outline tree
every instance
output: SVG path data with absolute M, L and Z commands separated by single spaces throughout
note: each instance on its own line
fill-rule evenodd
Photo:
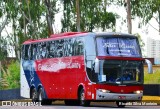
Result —
M 129 4 L 130 2 L 131 13 L 131 17 L 129 18 L 130 11 L 128 10 L 127 9 L 127 14 L 128 16 L 127 21 L 134 19 L 136 17 L 138 17 L 142 19 L 142 20 L 139 25 L 144 25 L 148 24 L 158 31 L 159 31 L 159 34 L 160 32 L 160 0 L 109 0 L 111 4 L 121 6 L 129 7 L 128 3 Z M 153 17 L 157 22 L 157 23 L 159 26 L 159 30 L 157 29 L 158 27 L 154 27 L 156 26 L 149 23 L 149 22 Z M 132 27 L 129 23 L 128 25 L 128 31 L 132 30 L 131 31 L 133 30 L 129 28 L 133 28 Z
M 7 42 L 7 45 L 10 45 L 14 47 L 17 59 L 19 57 L 21 45 L 25 40 L 30 39 L 38 39 L 48 37 L 49 35 L 55 33 L 53 32 L 53 28 L 52 26 L 54 22 L 54 15 L 56 12 L 56 0 L 13 0 L 15 1 L 8 0 L 4 0 L 0 2 L 2 9 L 1 7 L 2 13 L 1 11 L 0 15 L 4 17 L 5 15 L 7 20 L 5 24 L 8 24 L 8 22 L 10 22 L 11 28 L 13 30 L 7 30 L 5 31 L 9 34 L 6 36 L 0 36 L 3 37 L 8 37 L 6 38 Z M 1 27 L 0 29 L 1 31 Z
M 82 31 L 94 31 L 92 30 L 99 28 L 103 30 L 101 31 L 104 31 L 109 28 L 114 28 L 116 20 L 115 16 L 116 15 L 110 12 L 107 12 L 106 7 L 104 5 L 106 0 L 80 0 L 79 3 L 80 17 L 80 21 L 78 20 L 76 21 L 76 16 L 77 18 L 79 17 L 77 16 L 76 15 L 76 1 L 74 0 L 63 0 L 63 3 L 62 1 L 64 8 L 63 15 L 64 17 L 61 22 L 62 22 L 62 32 L 71 31 L 77 31 L 77 26 L 75 25 L 79 23 L 76 22 L 80 22 L 80 28 Z
M 75 19 L 77 19 L 76 24 L 77 22 L 76 26 L 77 24 L 77 31 L 80 32 L 81 31 L 80 24 L 80 8 L 79 10 L 80 6 L 79 8 L 80 3 L 79 5 L 79 0 L 76 0 L 76 14 L 77 18 Z
M 140 23 L 145 25 L 148 24 L 150 25 L 160 33 L 160 0 L 133 0 L 131 1 L 132 7 L 132 14 L 133 16 L 137 16 L 141 18 L 142 18 L 142 23 Z M 152 19 L 150 18 L 154 18 L 157 22 L 159 25 L 159 31 L 158 28 L 157 30 L 155 26 L 149 23 L 149 21 Z
M 125 0 L 126 7 L 127 13 L 127 21 L 128 33 L 132 34 L 132 27 L 131 14 L 131 4 L 130 0 Z
M 49 34 L 50 35 L 54 33 L 52 23 L 53 25 L 54 20 L 54 16 L 57 11 L 56 6 L 56 4 L 57 0 L 44 0 L 46 9 L 46 16 L 48 28 Z

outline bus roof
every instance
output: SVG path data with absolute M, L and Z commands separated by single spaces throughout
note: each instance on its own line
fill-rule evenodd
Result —
M 137 37 L 131 34 L 124 33 L 116 32 L 98 32 L 97 31 L 96 36 L 122 36 L 133 37 Z
M 24 42 L 23 44 L 37 43 L 38 42 L 49 41 L 53 39 L 57 39 L 66 38 L 79 36 L 83 34 L 83 35 L 88 33 L 86 32 L 67 32 L 65 33 L 53 34 L 48 38 L 43 38 L 38 40 L 30 39 Z
M 52 34 L 49 38 L 45 38 L 37 40 L 30 39 L 24 42 L 23 44 L 27 44 L 41 42 L 49 41 L 59 39 L 73 37 L 75 37 L 88 34 L 91 32 L 66 32 L 66 33 Z M 95 32 L 97 33 L 93 33 L 97 36 L 122 36 L 135 37 L 134 35 L 122 33 L 116 32 Z

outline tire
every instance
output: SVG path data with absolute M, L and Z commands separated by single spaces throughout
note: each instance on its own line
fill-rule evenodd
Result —
M 84 89 L 81 89 L 80 94 L 79 92 L 79 97 L 80 105 L 83 106 L 90 106 L 90 101 L 86 100 L 85 99 L 85 94 Z
M 42 89 L 41 87 L 38 91 L 38 102 L 41 102 L 42 103 L 44 96 L 44 94 Z
M 37 102 L 37 92 L 35 88 L 34 87 L 31 91 L 31 96 L 32 102 Z
M 127 102 L 120 101 L 116 101 L 116 103 L 119 109 L 120 108 L 125 108 L 126 105 L 124 104 Z
M 41 87 L 38 91 L 38 102 L 41 102 L 41 105 L 51 105 L 52 104 L 52 100 L 44 99 L 44 93 L 42 88 Z

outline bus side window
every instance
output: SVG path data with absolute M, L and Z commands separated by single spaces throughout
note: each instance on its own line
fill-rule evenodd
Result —
M 32 52 L 33 54 L 32 59 L 35 60 L 37 59 L 36 54 L 37 56 L 37 44 L 33 44 L 33 47 L 31 48 L 33 48 Z
M 55 56 L 55 41 L 51 41 L 50 43 L 49 41 L 49 48 L 48 46 L 49 50 L 49 54 L 48 57 L 50 58 L 54 58 Z
M 46 47 L 46 43 L 44 42 L 42 43 L 41 44 L 41 50 L 40 48 L 41 52 L 40 50 L 41 54 L 41 58 L 43 58 L 41 59 L 46 58 L 47 51 Z
M 77 46 L 77 52 L 76 50 L 77 53 L 75 54 L 79 55 L 83 55 L 84 44 L 83 43 L 83 38 L 79 38 Z
M 29 59 L 29 45 L 25 45 L 25 48 L 24 59 L 27 60 Z
M 49 58 L 49 42 L 46 42 L 46 58 Z
M 38 42 L 37 47 L 36 59 L 41 59 L 41 43 L 39 43 Z
M 73 46 L 73 54 L 74 56 L 83 55 L 83 47 L 84 49 L 83 44 L 83 38 L 81 37 L 77 38 L 75 38 Z
M 69 43 L 68 45 L 68 39 L 64 39 L 63 50 L 64 55 L 63 53 L 64 56 L 69 56 L 69 51 L 68 47 Z
M 30 60 L 33 60 L 33 49 L 34 47 L 32 43 L 30 46 L 29 53 L 30 51 L 30 58 L 29 56 Z
M 58 57 L 63 57 L 64 51 L 63 53 L 63 49 L 64 39 L 60 39 L 62 40 L 59 40 L 57 45 L 58 45 L 57 53 Z
M 68 51 L 69 55 L 67 56 L 72 56 L 73 52 L 72 54 L 73 50 L 73 46 L 72 48 L 73 42 L 72 38 L 71 40 L 70 38 L 68 41 Z
M 73 51 L 72 52 L 72 56 L 76 56 L 76 53 L 77 49 L 76 51 L 77 47 L 77 42 L 76 38 L 73 38 L 72 47 Z

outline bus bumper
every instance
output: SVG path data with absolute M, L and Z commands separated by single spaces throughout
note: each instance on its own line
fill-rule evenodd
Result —
M 138 101 L 142 100 L 143 93 L 136 94 L 132 93 L 134 94 L 127 94 L 115 93 L 103 92 L 99 90 L 97 90 L 96 93 L 96 100 L 111 100 L 115 101 L 113 100 L 118 101 Z

